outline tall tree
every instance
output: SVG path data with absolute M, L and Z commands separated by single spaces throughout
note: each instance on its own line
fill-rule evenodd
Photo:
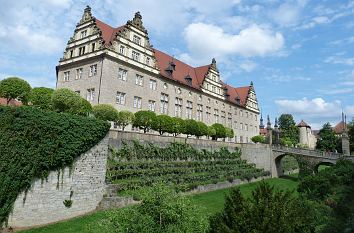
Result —
M 279 122 L 280 136 L 281 139 L 291 141 L 293 145 L 297 144 L 299 141 L 299 131 L 294 120 L 293 116 L 290 114 L 283 114 L 279 117 L 278 124 Z
M 335 135 L 335 132 L 334 132 L 330 123 L 325 123 L 322 128 L 319 132 L 318 135 L 319 137 L 316 144 L 316 149 L 317 149 L 325 151 L 330 151 L 334 152 L 337 148 L 339 144 L 340 138 Z
M 24 80 L 17 77 L 10 77 L 0 81 L 0 97 L 6 98 L 7 100 L 7 105 L 9 104 L 11 100 L 17 99 L 21 101 L 25 104 L 27 104 L 31 89 L 31 86 Z

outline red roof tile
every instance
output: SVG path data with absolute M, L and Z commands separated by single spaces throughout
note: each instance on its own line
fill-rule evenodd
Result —
M 342 134 L 345 128 L 345 123 L 342 121 L 340 121 L 333 129 L 336 134 Z
M 19 101 L 15 100 L 11 100 L 9 103 L 9 105 L 14 106 L 20 106 L 23 104 Z M 7 105 L 7 99 L 5 98 L 0 98 L 0 105 Z
M 236 92 L 240 98 L 240 102 L 242 106 L 243 104 L 243 107 L 246 103 L 247 98 L 249 90 L 250 90 L 250 87 L 248 86 L 244 86 L 246 87 L 242 87 L 234 88 Z
M 106 24 L 103 22 L 97 19 L 96 18 L 96 23 L 97 27 L 101 30 L 102 34 L 102 39 L 104 40 L 105 44 L 106 45 L 112 42 L 114 39 L 116 33 L 125 27 L 124 25 L 116 28 L 111 27 L 110 25 Z

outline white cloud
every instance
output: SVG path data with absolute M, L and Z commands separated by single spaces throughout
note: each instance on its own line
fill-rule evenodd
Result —
M 310 77 L 298 76 L 294 75 L 294 76 L 289 75 L 277 74 L 273 74 L 269 76 L 267 76 L 263 79 L 274 82 L 285 82 L 302 81 L 310 81 L 311 79 Z
M 354 65 L 354 57 L 346 58 L 339 56 L 332 56 L 328 57 L 323 61 L 327 63 L 338 64 L 349 65 L 351 65 L 349 66 Z
M 353 89 L 351 88 L 343 88 L 341 89 L 335 89 L 324 91 L 326 94 L 336 95 L 337 94 L 345 94 L 353 92 Z
M 274 21 L 280 25 L 283 26 L 291 26 L 297 24 L 300 17 L 301 9 L 302 8 L 295 4 L 283 3 L 285 4 L 282 4 L 271 14 Z
M 194 23 L 187 26 L 184 32 L 184 37 L 187 43 L 190 52 L 190 56 L 194 58 L 208 58 L 208 60 L 212 57 L 222 57 L 226 55 L 235 54 L 241 55 L 246 57 L 259 56 L 264 56 L 278 51 L 284 46 L 284 39 L 281 33 L 272 31 L 255 25 L 248 27 L 240 31 L 239 34 L 231 34 L 227 33 L 220 27 L 214 25 L 202 23 Z
M 246 72 L 250 72 L 254 70 L 257 66 L 257 64 L 249 60 L 247 60 L 245 61 L 240 64 L 240 68 L 246 71 Z
M 341 111 L 341 101 L 326 102 L 323 98 L 315 98 L 310 100 L 305 98 L 298 100 L 289 100 L 285 99 L 281 100 L 276 100 L 275 102 L 278 106 L 281 112 L 285 112 L 302 115 L 303 116 L 316 117 L 314 116 L 321 117 L 333 117 L 338 115 Z

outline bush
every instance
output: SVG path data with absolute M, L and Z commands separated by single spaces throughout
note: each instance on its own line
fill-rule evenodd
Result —
M 172 124 L 171 131 L 168 133 L 172 133 L 175 137 L 180 134 L 185 133 L 186 129 L 185 121 L 183 119 L 176 117 L 172 117 Z
M 166 115 L 159 115 L 155 117 L 153 122 L 152 125 L 152 129 L 156 131 L 161 135 L 164 133 L 168 132 L 172 132 L 173 122 L 172 118 L 170 116 Z
M 30 102 L 33 106 L 38 107 L 38 108 L 48 110 L 52 108 L 51 103 L 51 98 L 54 91 L 53 89 L 44 87 L 40 87 L 36 88 L 33 88 L 30 93 L 30 99 L 29 97 Z
M 92 108 L 90 103 L 86 100 L 80 97 L 80 95 L 68 89 L 58 89 L 53 92 L 52 99 L 51 99 L 53 110 L 59 112 L 64 112 L 79 115 L 88 115 Z
M 143 130 L 144 132 L 145 133 L 152 128 L 153 123 L 156 117 L 156 116 L 155 112 L 150 111 L 146 111 L 142 110 L 135 113 L 135 118 L 133 124 L 134 127 L 137 127 Z
M 125 128 L 125 127 L 133 123 L 135 117 L 133 113 L 128 111 L 121 111 L 118 113 L 118 117 L 116 121 L 117 125 L 121 127 L 124 132 Z
M 217 140 L 219 138 L 225 138 L 226 136 L 226 132 L 225 128 L 222 124 L 216 123 L 211 126 L 215 129 L 215 135 L 213 136 L 213 140 Z
M 210 137 L 214 137 L 216 135 L 216 131 L 214 127 L 210 126 L 208 126 L 208 136 Z
M 268 184 L 264 182 L 261 182 L 252 193 L 251 198 L 247 199 L 243 197 L 238 187 L 232 188 L 230 193 L 226 198 L 223 212 L 217 214 L 212 217 L 210 223 L 210 232 L 247 232 L 262 233 L 266 232 L 277 233 L 289 233 L 298 232 L 307 233 L 314 232 L 315 226 L 315 219 L 314 212 L 308 204 L 300 199 L 292 197 L 291 192 L 277 191 Z
M 17 77 L 10 77 L 0 81 L 0 97 L 2 97 L 7 99 L 7 103 L 8 105 L 11 100 L 17 99 L 23 103 L 25 104 L 28 102 L 29 94 L 30 96 L 31 86 L 26 81 Z
M 208 134 L 208 127 L 205 123 L 198 121 L 200 122 L 197 122 L 198 129 L 195 133 L 195 136 L 198 138 L 202 136 L 207 136 Z
M 192 119 L 188 119 L 186 120 L 185 121 L 185 134 L 187 134 L 187 139 L 190 136 L 198 134 L 199 128 L 197 121 L 196 121 Z
M 98 119 L 105 121 L 117 121 L 118 117 L 118 112 L 113 106 L 106 104 L 101 104 L 93 107 L 92 110 L 93 115 Z
M 113 211 L 107 212 L 107 216 L 98 226 L 94 225 L 90 225 L 90 232 L 140 232 L 169 233 L 181 232 L 190 233 L 205 233 L 208 227 L 208 221 L 206 216 L 202 214 L 200 209 L 197 208 L 190 200 L 183 196 L 178 194 L 174 191 L 162 184 L 158 183 L 147 189 L 141 194 L 142 204 L 128 208 L 120 209 Z
M 257 136 L 254 136 L 251 138 L 252 142 L 257 143 L 265 143 L 266 142 L 266 138 L 264 136 L 260 135 L 255 135 Z
M 233 138 L 234 137 L 234 133 L 233 129 L 225 127 L 226 134 L 224 135 L 229 138 Z
M 57 170 L 71 164 L 75 158 L 97 144 L 108 132 L 110 125 L 105 122 L 92 118 L 82 117 L 64 113 L 60 114 L 50 111 L 43 111 L 36 108 L 23 106 L 18 108 L 6 107 L 0 107 L 0 169 L 0 228 L 6 219 L 19 193 L 29 189 L 31 184 L 35 178 L 40 178 L 45 179 L 51 170 Z

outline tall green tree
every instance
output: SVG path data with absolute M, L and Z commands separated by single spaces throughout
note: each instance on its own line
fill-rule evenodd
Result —
M 156 131 L 161 135 L 167 132 L 171 132 L 172 130 L 173 125 L 173 121 L 171 117 L 167 115 L 159 115 L 155 117 L 153 122 L 152 125 L 152 129 Z
M 133 124 L 134 127 L 137 127 L 143 130 L 145 134 L 148 130 L 150 130 L 156 117 L 156 116 L 155 112 L 142 110 L 140 111 L 139 111 L 134 114 L 135 116 Z
M 299 131 L 298 127 L 297 127 L 293 117 L 291 114 L 281 114 L 281 115 L 278 120 L 279 128 L 281 133 L 280 134 L 280 138 L 287 141 L 291 141 L 293 145 L 297 144 L 299 141 Z
M 325 123 L 322 128 L 319 132 L 318 135 L 318 139 L 316 145 L 316 149 L 318 149 L 324 151 L 329 151 L 333 152 L 337 150 L 335 149 L 339 149 L 338 146 L 340 143 L 340 138 L 335 135 L 335 132 L 334 132 L 330 123 Z
M 134 122 L 135 116 L 132 112 L 126 111 L 120 111 L 118 114 L 117 120 L 116 121 L 117 125 L 121 127 L 124 132 L 125 128 L 125 127 Z
M 241 233 L 245 232 L 260 233 L 289 233 L 298 232 L 307 233 L 314 232 L 315 225 L 314 214 L 310 207 L 300 199 L 292 196 L 291 192 L 277 191 L 273 187 L 262 181 L 252 193 L 251 197 L 247 199 L 242 196 L 238 187 L 232 189 L 225 201 L 224 210 L 211 218 L 210 225 L 210 233 Z
M 27 104 L 31 89 L 31 86 L 24 80 L 17 77 L 10 77 L 0 81 L 0 97 L 6 98 L 7 100 L 7 105 L 9 104 L 11 100 L 17 99 L 21 101 L 23 102 L 21 103 Z
M 35 106 L 41 109 L 45 109 L 47 110 L 52 108 L 51 103 L 51 98 L 54 91 L 53 89 L 44 87 L 36 87 L 31 90 L 29 100 L 33 106 Z

